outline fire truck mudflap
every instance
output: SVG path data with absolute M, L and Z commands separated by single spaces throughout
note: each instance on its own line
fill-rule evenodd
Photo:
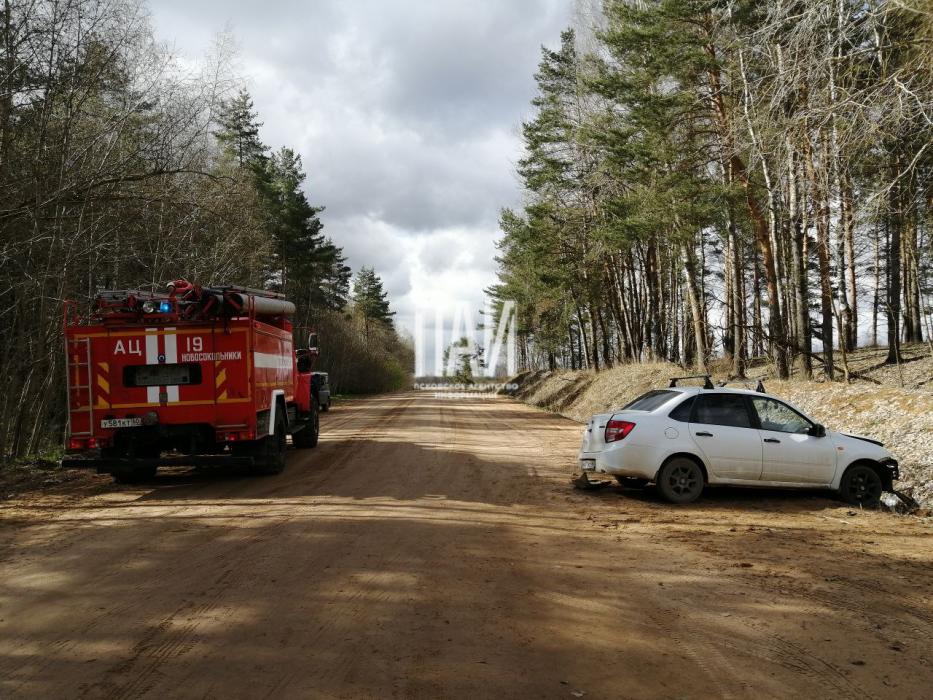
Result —
M 126 482 L 151 477 L 159 466 L 240 466 L 261 473 L 275 473 L 284 468 L 286 437 L 290 433 L 296 449 L 316 446 L 320 419 L 310 371 L 318 350 L 313 346 L 295 352 L 290 319 L 295 307 L 278 294 L 238 287 L 202 288 L 179 279 L 165 295 L 132 290 L 100 292 L 89 317 L 78 317 L 74 303 L 65 304 L 65 330 L 68 407 L 68 444 L 63 466 L 95 468 Z

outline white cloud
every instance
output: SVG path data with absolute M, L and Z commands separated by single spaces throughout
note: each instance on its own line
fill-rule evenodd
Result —
M 325 232 L 344 248 L 352 267 L 373 266 L 384 280 L 400 324 L 410 329 L 415 310 L 428 306 L 481 308 L 484 288 L 495 282 L 495 244 L 499 208 L 520 202 L 513 166 L 522 153 L 517 126 L 529 109 L 541 44 L 556 44 L 560 30 L 569 23 L 573 4 L 568 0 L 481 0 L 469 3 L 422 0 L 315 0 L 192 2 L 188 0 L 158 0 L 151 7 L 157 34 L 191 57 L 206 53 L 215 34 L 229 27 L 240 46 L 240 64 L 263 124 L 262 137 L 271 147 L 290 146 L 300 153 L 309 176 L 306 185 L 312 203 L 324 206 Z

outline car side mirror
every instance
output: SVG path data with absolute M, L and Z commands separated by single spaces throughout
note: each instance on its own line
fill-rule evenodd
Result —
M 318 334 L 314 332 L 309 333 L 308 340 L 308 347 L 307 352 L 311 355 L 315 357 L 319 356 L 320 352 L 318 342 Z
M 826 430 L 824 426 L 820 424 L 815 424 L 811 426 L 807 432 L 810 436 L 821 438 L 826 436 Z

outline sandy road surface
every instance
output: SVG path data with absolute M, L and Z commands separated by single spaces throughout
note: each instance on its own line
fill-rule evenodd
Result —
M 694 506 L 676 509 L 663 504 L 649 491 L 572 492 L 566 484 L 580 432 L 577 425 L 505 400 L 443 400 L 412 394 L 352 402 L 323 417 L 324 438 L 316 450 L 292 453 L 284 475 L 266 478 L 170 473 L 143 487 L 91 486 L 6 501 L 0 508 L 0 696 L 57 698 L 406 697 L 512 698 L 733 697 L 930 697 L 933 675 L 933 529 L 916 519 L 856 512 L 817 496 L 733 491 L 715 494 Z

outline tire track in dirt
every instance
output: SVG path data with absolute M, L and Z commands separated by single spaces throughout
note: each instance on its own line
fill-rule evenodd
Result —
M 108 668 L 103 682 L 85 688 L 79 697 L 85 698 L 100 694 L 117 699 L 143 697 L 154 689 L 162 666 L 190 652 L 198 643 L 198 628 L 208 614 L 215 611 L 230 588 L 240 585 L 257 569 L 263 569 L 263 562 L 273 556 L 267 545 L 277 531 L 288 525 L 292 518 L 284 517 L 250 532 L 250 540 L 230 548 L 225 555 L 219 553 L 212 557 L 220 564 L 220 574 L 213 578 L 208 587 L 200 591 L 186 591 L 184 601 L 145 633 L 134 646 L 129 657 Z M 131 676 L 126 682 L 115 681 L 112 676 Z M 236 565 L 245 560 L 251 562 L 249 567 Z M 182 617 L 188 618 L 178 626 L 177 620 Z
M 181 616 L 199 618 L 214 610 L 227 589 L 242 582 L 247 574 L 246 569 L 225 568 L 222 574 L 202 596 L 208 596 L 208 601 L 193 606 L 189 599 L 158 623 L 134 648 L 132 657 L 111 669 L 108 674 L 135 674 L 134 680 L 122 687 L 90 687 L 81 697 L 103 690 L 106 695 L 121 698 L 142 697 L 152 689 L 161 666 L 191 650 L 196 644 L 197 621 L 189 622 L 177 627 L 174 621 Z M 278 520 L 251 534 L 251 543 L 233 545 L 217 557 L 218 561 L 229 561 L 234 555 L 241 560 L 249 558 L 253 569 L 262 567 L 262 557 L 269 558 L 269 551 L 259 552 L 259 557 L 248 557 L 250 549 L 265 548 L 269 540 L 274 538 L 274 531 L 284 527 L 292 521 L 291 517 L 273 516 Z M 352 459 L 360 446 L 351 440 L 352 448 L 343 443 L 343 450 L 337 459 L 328 462 L 328 472 L 310 477 L 294 473 L 294 460 L 302 454 L 289 454 L 294 479 L 300 479 L 306 483 L 310 480 L 324 482 L 333 476 L 336 469 Z M 390 406 L 370 423 L 363 422 L 367 434 L 398 420 L 412 400 Z M 288 490 L 291 484 L 285 484 L 272 489 L 261 489 L 261 499 L 271 499 L 275 493 Z M 167 513 L 173 515 L 186 509 L 184 505 Z M 114 614 L 112 610 L 101 616 L 101 621 Z M 350 424 L 354 416 L 347 416 L 342 423 Z
M 388 428 L 399 421 L 414 401 L 414 397 L 405 397 L 385 408 L 377 410 L 376 415 L 346 416 L 345 425 L 355 424 L 354 430 L 339 441 L 319 443 L 318 448 L 289 454 L 288 463 L 282 479 L 267 480 L 258 491 L 257 496 L 261 498 L 269 498 L 292 491 L 296 483 L 300 482 L 304 488 L 314 490 L 340 475 L 341 468 L 360 456 L 360 452 L 366 449 L 369 440 L 379 434 L 387 434 Z M 325 468 L 321 472 L 308 473 L 307 469 L 312 466 Z
M 407 393 L 341 405 L 326 422 L 319 449 L 289 452 L 287 469 L 281 476 L 250 479 L 168 477 L 136 490 L 116 490 L 43 511 L 41 498 L 19 510 L 4 538 L 4 569 L 20 576 L 3 588 L 5 608 L 0 620 L 0 696 L 160 697 L 175 693 L 198 697 L 566 697 L 572 689 L 588 698 L 645 697 L 923 697 L 933 677 L 921 647 L 933 629 L 931 607 L 922 581 L 909 580 L 933 555 L 910 521 L 885 524 L 887 559 L 847 558 L 845 526 L 811 516 L 809 502 L 761 499 L 761 509 L 722 500 L 674 510 L 643 493 L 570 491 L 568 480 L 579 438 L 579 426 L 502 399 L 457 401 Z M 872 629 L 886 615 L 917 634 L 914 648 L 892 653 L 884 634 Z M 862 571 L 837 589 L 806 586 L 814 575 L 857 561 Z M 883 682 L 884 660 L 894 658 L 911 670 Z M 909 567 L 896 561 L 901 534 L 912 536 Z M 767 539 L 734 526 L 765 522 L 776 529 Z M 831 532 L 837 538 L 803 550 L 809 537 Z M 782 547 L 768 547 L 783 530 L 789 533 Z M 735 568 L 748 555 L 755 568 Z M 848 666 L 849 660 L 868 659 L 867 666 Z

